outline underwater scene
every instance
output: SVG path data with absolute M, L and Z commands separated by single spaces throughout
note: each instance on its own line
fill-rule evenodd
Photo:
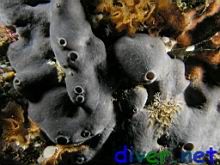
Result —
M 220 165 L 220 0 L 0 0 L 0 165 L 142 165 Z

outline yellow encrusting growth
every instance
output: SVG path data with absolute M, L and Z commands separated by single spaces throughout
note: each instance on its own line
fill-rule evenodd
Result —
M 64 70 L 61 65 L 57 62 L 55 62 L 51 60 L 50 61 L 49 59 L 48 64 L 55 67 L 57 71 L 57 78 L 59 83 L 60 81 L 60 83 L 64 80 L 65 76 L 65 74 Z
M 13 80 L 14 76 L 15 76 L 15 72 L 13 71 L 11 71 L 6 68 L 3 69 L 5 70 L 2 69 L 3 72 L 0 71 L 0 87 L 3 87 L 5 83 L 5 82 Z
M 156 3 L 155 0 L 102 0 L 100 4 L 97 7 L 97 11 L 108 15 L 108 16 L 111 21 L 115 26 L 116 30 L 120 32 L 124 30 L 127 30 L 129 34 L 133 34 L 137 31 L 141 31 L 143 26 L 149 22 L 153 22 L 153 17 L 151 17 L 153 12 L 154 12 L 156 7 Z
M 155 135 L 159 137 L 160 136 L 170 127 L 174 119 L 177 114 L 181 109 L 180 103 L 178 103 L 174 100 L 172 99 L 166 100 L 162 100 L 159 93 L 156 93 L 154 97 L 153 103 L 146 107 L 147 112 L 148 110 L 149 120 L 149 126 L 152 126 L 157 129 L 155 131 Z

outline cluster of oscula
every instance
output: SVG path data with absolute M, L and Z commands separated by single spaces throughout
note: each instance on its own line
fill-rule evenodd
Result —
M 0 16 L 5 24 L 16 26 L 16 31 L 19 35 L 19 40 L 10 45 L 7 54 L 11 64 L 17 73 L 14 82 L 14 86 L 28 101 L 28 115 L 42 130 L 52 142 L 61 145 L 88 146 L 75 153 L 76 163 L 84 163 L 91 160 L 110 138 L 114 140 L 110 141 L 119 147 L 125 144 L 134 146 L 136 151 L 141 152 L 159 149 L 161 144 L 172 149 L 180 143 L 192 143 L 198 146 L 206 148 L 211 143 L 217 143 L 220 135 L 216 131 L 219 115 L 216 110 L 219 96 L 218 89 L 210 88 L 205 86 L 201 89 L 208 93 L 204 101 L 202 92 L 195 89 L 185 77 L 185 66 L 183 61 L 173 59 L 167 54 L 164 43 L 158 37 L 151 37 L 146 34 L 137 33 L 132 36 L 123 35 L 107 44 L 94 34 L 90 24 L 87 20 L 85 10 L 80 0 L 37 0 L 33 1 L 21 0 L 2 0 L 0 6 Z M 203 137 L 208 132 L 213 135 L 211 141 L 209 136 Z M 191 100 L 195 95 L 197 100 Z M 212 121 L 216 121 L 215 127 Z

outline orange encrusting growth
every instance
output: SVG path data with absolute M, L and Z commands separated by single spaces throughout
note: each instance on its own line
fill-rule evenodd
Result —
M 126 30 L 129 34 L 133 34 L 140 31 L 147 30 L 151 34 L 152 29 L 159 31 L 155 33 L 159 34 L 163 29 L 167 29 L 172 31 L 172 35 L 171 37 L 177 40 L 179 45 L 186 46 L 193 44 L 193 39 L 191 35 L 192 30 L 197 28 L 197 26 L 207 18 L 213 16 L 220 11 L 220 0 L 212 0 L 202 3 L 194 8 L 188 8 L 184 10 L 180 9 L 177 2 L 173 2 L 170 0 L 102 0 L 97 7 L 97 12 L 101 12 L 104 16 L 103 19 L 107 19 L 109 21 L 115 26 L 116 30 L 120 32 Z
M 11 110 L 11 116 L 1 119 L 2 120 L 3 128 L 3 138 L 7 147 L 9 145 L 14 142 L 19 146 L 25 149 L 26 148 L 30 145 L 31 141 L 36 137 L 40 135 L 40 130 L 38 126 L 29 119 L 29 127 L 27 128 L 25 124 L 24 114 L 24 110 L 21 107 L 14 103 L 11 103 L 8 108 Z
M 161 14 L 162 19 L 158 19 L 158 15 L 156 15 L 156 18 L 159 23 L 159 24 L 163 24 L 160 26 L 165 26 L 170 27 L 176 31 L 178 33 L 183 31 L 188 24 L 189 20 L 188 21 L 188 17 L 185 17 L 184 13 L 178 9 L 177 5 L 171 1 L 167 0 L 160 0 L 158 3 L 157 14 L 158 12 L 160 16 Z
M 199 86 L 202 82 L 203 80 L 204 70 L 202 66 L 191 66 L 187 71 L 187 76 L 186 74 L 187 79 L 191 81 L 194 85 Z
M 12 42 L 16 41 L 18 38 L 17 34 L 16 34 L 6 27 L 0 24 L 0 47 L 5 45 L 6 44 L 10 44 Z
M 97 11 L 100 12 L 107 13 L 111 21 L 115 26 L 116 30 L 120 32 L 124 30 L 127 30 L 129 34 L 132 34 L 141 29 L 143 25 L 153 21 L 153 17 L 151 17 L 156 8 L 156 5 L 155 0 L 117 0 L 117 4 L 112 0 L 102 0 L 102 1 L 97 7 Z
M 215 0 L 217 1 L 212 1 L 204 12 L 205 13 L 199 14 L 197 13 L 200 12 L 201 12 L 203 6 L 199 7 L 198 8 L 194 10 L 190 10 L 184 13 L 184 17 L 188 19 L 186 19 L 187 22 L 185 23 L 186 25 L 181 35 L 179 35 L 177 39 L 178 43 L 184 46 L 188 46 L 191 45 L 192 39 L 189 32 L 194 29 L 195 29 L 197 25 L 203 21 L 208 17 L 210 17 L 214 15 L 220 11 L 220 0 Z
M 78 146 L 64 146 L 58 145 L 57 148 L 56 152 L 49 158 L 42 163 L 44 165 L 57 165 L 60 159 L 61 161 L 62 159 L 63 154 L 68 153 L 82 152 L 83 151 L 87 149 L 89 147 L 84 145 Z
M 213 47 L 218 48 L 220 47 L 220 32 L 217 32 L 211 39 L 211 41 L 213 45 Z
M 220 64 L 220 51 L 218 50 L 210 52 L 205 52 L 197 56 L 196 57 L 196 58 L 201 60 L 211 65 L 216 65 Z
M 29 119 L 28 120 L 28 127 L 27 125 L 27 121 L 25 121 L 24 112 L 24 111 L 20 106 L 15 103 L 11 103 L 6 107 L 9 111 L 7 115 L 0 118 L 1 123 L 3 126 L 3 134 L 2 139 L 4 142 L 4 146 L 2 146 L 5 150 L 14 143 L 19 147 L 23 149 L 24 150 L 26 149 L 34 142 L 35 138 L 42 136 L 41 135 L 41 131 L 39 127 L 33 122 Z M 69 153 L 82 152 L 89 148 L 88 146 L 84 145 L 75 146 L 73 145 L 64 146 L 60 145 L 56 145 L 57 149 L 55 153 L 49 158 L 44 160 L 41 164 L 48 165 L 54 165 L 58 164 L 59 160 L 61 160 L 63 155 L 66 153 Z

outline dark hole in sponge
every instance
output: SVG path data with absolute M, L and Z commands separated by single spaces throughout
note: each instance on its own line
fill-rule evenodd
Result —
M 187 151 L 192 151 L 194 149 L 194 145 L 192 143 L 188 143 L 184 145 L 183 148 L 184 149 Z
M 220 114 L 220 103 L 219 102 L 217 106 L 217 110 Z
M 79 164 L 83 164 L 85 160 L 86 159 L 82 156 L 78 156 L 76 159 L 76 163 Z
M 84 130 L 81 134 L 81 135 L 83 138 L 87 138 L 91 135 L 90 131 L 86 130 Z
M 81 104 L 81 102 L 82 104 L 85 100 L 84 96 L 80 95 L 76 97 L 76 102 Z
M 132 110 L 133 113 L 137 113 L 138 111 L 137 107 L 134 107 Z
M 66 39 L 62 38 L 59 38 L 58 43 L 61 45 L 59 46 L 66 47 L 67 45 L 67 43 Z
M 69 138 L 64 136 L 58 136 L 56 139 L 57 144 L 65 145 L 69 143 Z
M 28 0 L 24 0 L 24 3 L 30 6 L 34 7 L 38 5 L 43 4 L 50 3 L 50 0 L 30 0 L 32 1 Z
M 70 61 L 75 62 L 78 58 L 78 53 L 76 51 L 72 51 L 70 52 L 69 52 L 68 56 L 70 60 Z
M 16 86 L 20 86 L 21 85 L 21 81 L 17 78 L 14 79 L 14 83 Z
M 82 87 L 81 86 L 77 86 L 74 88 L 74 92 L 77 94 L 82 94 L 84 91 Z
M 185 100 L 187 104 L 189 107 L 193 107 L 196 108 L 201 109 L 207 101 L 207 100 L 205 96 L 199 88 L 195 88 L 191 86 L 187 88 L 184 94 Z
M 168 146 L 168 145 L 170 141 L 169 137 L 168 136 L 164 134 L 164 135 L 161 136 L 157 141 L 158 144 L 162 146 Z
M 146 75 L 146 79 L 149 80 L 153 80 L 155 78 L 155 74 L 154 73 L 150 71 L 150 73 L 149 71 Z

